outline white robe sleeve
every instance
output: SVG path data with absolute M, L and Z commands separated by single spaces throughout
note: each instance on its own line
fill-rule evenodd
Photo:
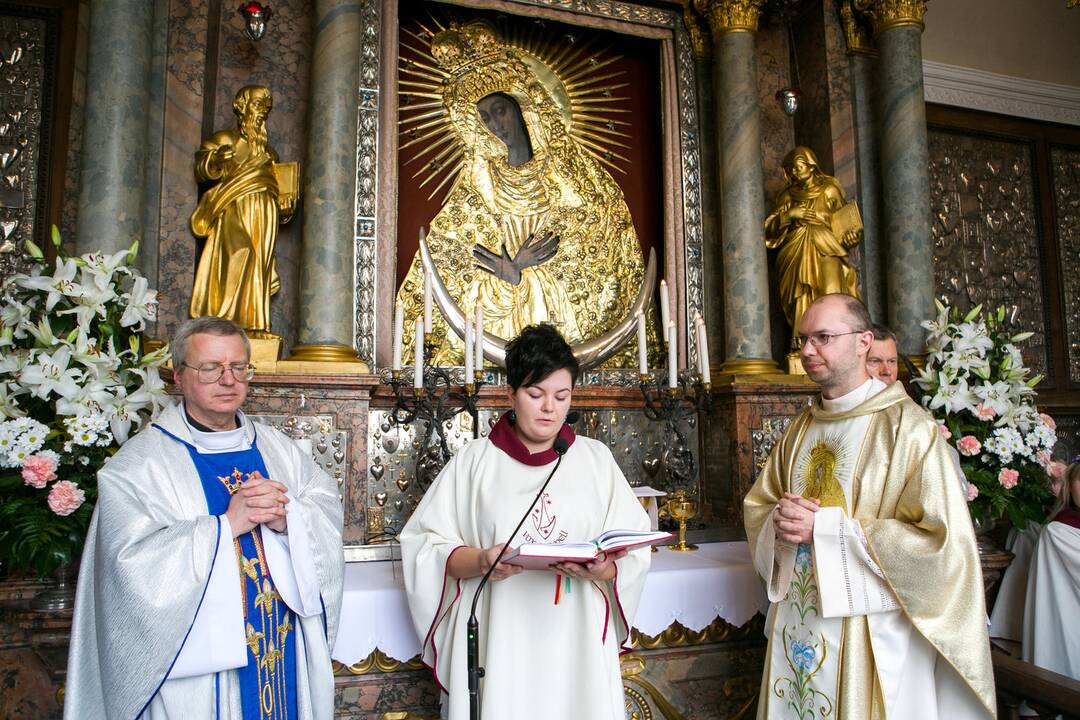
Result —
M 757 546 L 752 553 L 756 572 L 765 580 L 767 592 L 770 603 L 781 602 L 787 595 L 793 575 L 797 546 L 777 539 L 774 520 L 777 510 L 775 506 L 768 516 L 758 536 Z
M 467 545 L 461 525 L 458 501 L 468 497 L 468 471 L 465 460 L 471 453 L 466 450 L 458 452 L 432 484 L 400 533 L 403 572 L 407 598 L 416 633 L 421 642 L 421 660 L 435 671 L 437 683 L 445 690 L 448 682 L 454 630 L 453 623 L 446 621 L 451 609 L 460 599 L 461 581 L 448 575 L 448 565 L 451 555 L 459 548 Z
M 270 574 L 279 593 L 288 607 L 303 618 L 321 614 L 320 584 L 311 548 L 308 529 L 302 512 L 290 512 L 289 509 L 298 507 L 294 493 L 288 492 L 286 496 L 290 502 L 286 505 L 287 519 L 287 533 L 278 533 L 263 525 L 262 537 Z
M 814 563 L 823 617 L 847 617 L 891 611 L 900 608 L 896 598 L 886 582 L 881 570 L 869 555 L 865 538 L 858 523 L 847 518 L 842 509 L 837 507 L 827 507 L 816 511 L 813 532 Z
M 1040 535 L 1029 573 L 1022 649 L 1023 659 L 1035 665 L 1075 679 L 1080 677 L 1080 636 L 1075 627 L 1076 618 L 1080 615 L 1080 529 L 1055 521 L 1047 524 Z
M 248 661 L 244 630 L 243 602 L 230 522 L 225 515 L 221 515 L 218 542 L 209 579 L 192 626 L 168 675 L 169 680 L 203 675 L 245 666 Z

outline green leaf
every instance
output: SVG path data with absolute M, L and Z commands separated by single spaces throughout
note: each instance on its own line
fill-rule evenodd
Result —
M 982 304 L 979 304 L 970 310 L 964 317 L 964 322 L 970 322 L 978 316 L 982 309 Z

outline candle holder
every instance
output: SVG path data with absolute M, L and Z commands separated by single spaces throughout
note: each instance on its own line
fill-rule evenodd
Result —
M 426 490 L 451 457 L 446 438 L 445 423 L 465 411 L 472 417 L 474 439 L 480 436 L 477 401 L 480 388 L 485 384 L 483 371 L 475 371 L 472 378 L 465 378 L 464 385 L 455 385 L 448 368 L 426 365 L 419 370 L 423 373 L 422 387 L 415 387 L 414 382 L 402 382 L 401 371 L 392 371 L 387 383 L 394 393 L 395 403 L 387 418 L 395 425 L 404 425 L 420 420 L 425 424 L 416 466 L 416 478 L 421 489 Z M 437 347 L 427 335 L 424 344 L 425 357 L 434 357 Z M 431 443 L 433 434 L 438 438 L 438 444 Z
M 697 515 L 699 504 L 693 496 L 696 492 L 696 466 L 688 438 L 680 425 L 693 419 L 697 414 L 710 411 L 712 403 L 710 383 L 702 383 L 700 375 L 685 371 L 679 374 L 677 387 L 662 387 L 659 380 L 654 381 L 650 375 L 640 375 L 640 389 L 645 401 L 644 414 L 650 420 L 663 424 L 673 441 L 662 454 L 662 464 L 666 477 L 668 490 L 673 491 L 661 512 L 679 522 L 679 542 L 670 548 L 681 551 L 693 550 L 697 548 L 685 541 L 686 521 Z M 666 371 L 660 375 L 667 377 Z

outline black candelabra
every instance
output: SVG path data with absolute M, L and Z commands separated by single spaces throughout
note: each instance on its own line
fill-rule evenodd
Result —
M 684 489 L 691 492 L 696 486 L 695 478 L 696 472 L 694 457 L 687 435 L 681 427 L 683 423 L 692 421 L 696 415 L 711 410 L 711 383 L 703 383 L 698 373 L 684 371 L 678 374 L 676 387 L 661 386 L 661 377 L 667 377 L 666 373 L 659 373 L 656 379 L 647 374 L 641 374 L 639 386 L 645 401 L 644 414 L 649 420 L 661 423 L 675 440 L 662 453 L 661 461 L 668 481 L 668 490 Z
M 472 417 L 473 437 L 479 437 L 479 423 L 477 402 L 480 387 L 485 384 L 482 370 L 476 370 L 471 378 L 465 377 L 463 385 L 455 385 L 448 368 L 425 364 L 413 371 L 422 373 L 422 386 L 417 388 L 413 382 L 403 382 L 400 369 L 392 371 L 388 382 L 395 396 L 394 406 L 389 415 L 389 422 L 400 426 L 419 421 L 424 422 L 424 430 L 416 463 L 416 480 L 425 491 L 452 456 L 446 439 L 445 423 L 465 411 Z M 424 344 L 424 358 L 433 358 L 437 347 L 426 334 Z M 437 444 L 432 443 L 433 433 L 437 438 Z

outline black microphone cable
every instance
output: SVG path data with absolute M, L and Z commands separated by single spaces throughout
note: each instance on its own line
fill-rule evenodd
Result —
M 531 504 L 502 548 L 499 554 L 482 578 L 474 594 L 467 626 L 468 689 L 470 698 L 470 720 L 479 720 L 480 716 L 479 683 L 485 672 L 479 665 L 479 656 L 478 623 L 476 616 L 476 611 L 478 600 L 492 573 L 507 551 L 510 545 L 553 477 L 569 447 L 569 443 L 561 435 L 555 438 L 552 448 L 558 456 L 557 462 L 545 481 Z M 578 413 L 570 413 L 567 417 L 568 422 L 572 415 L 577 417 Z

